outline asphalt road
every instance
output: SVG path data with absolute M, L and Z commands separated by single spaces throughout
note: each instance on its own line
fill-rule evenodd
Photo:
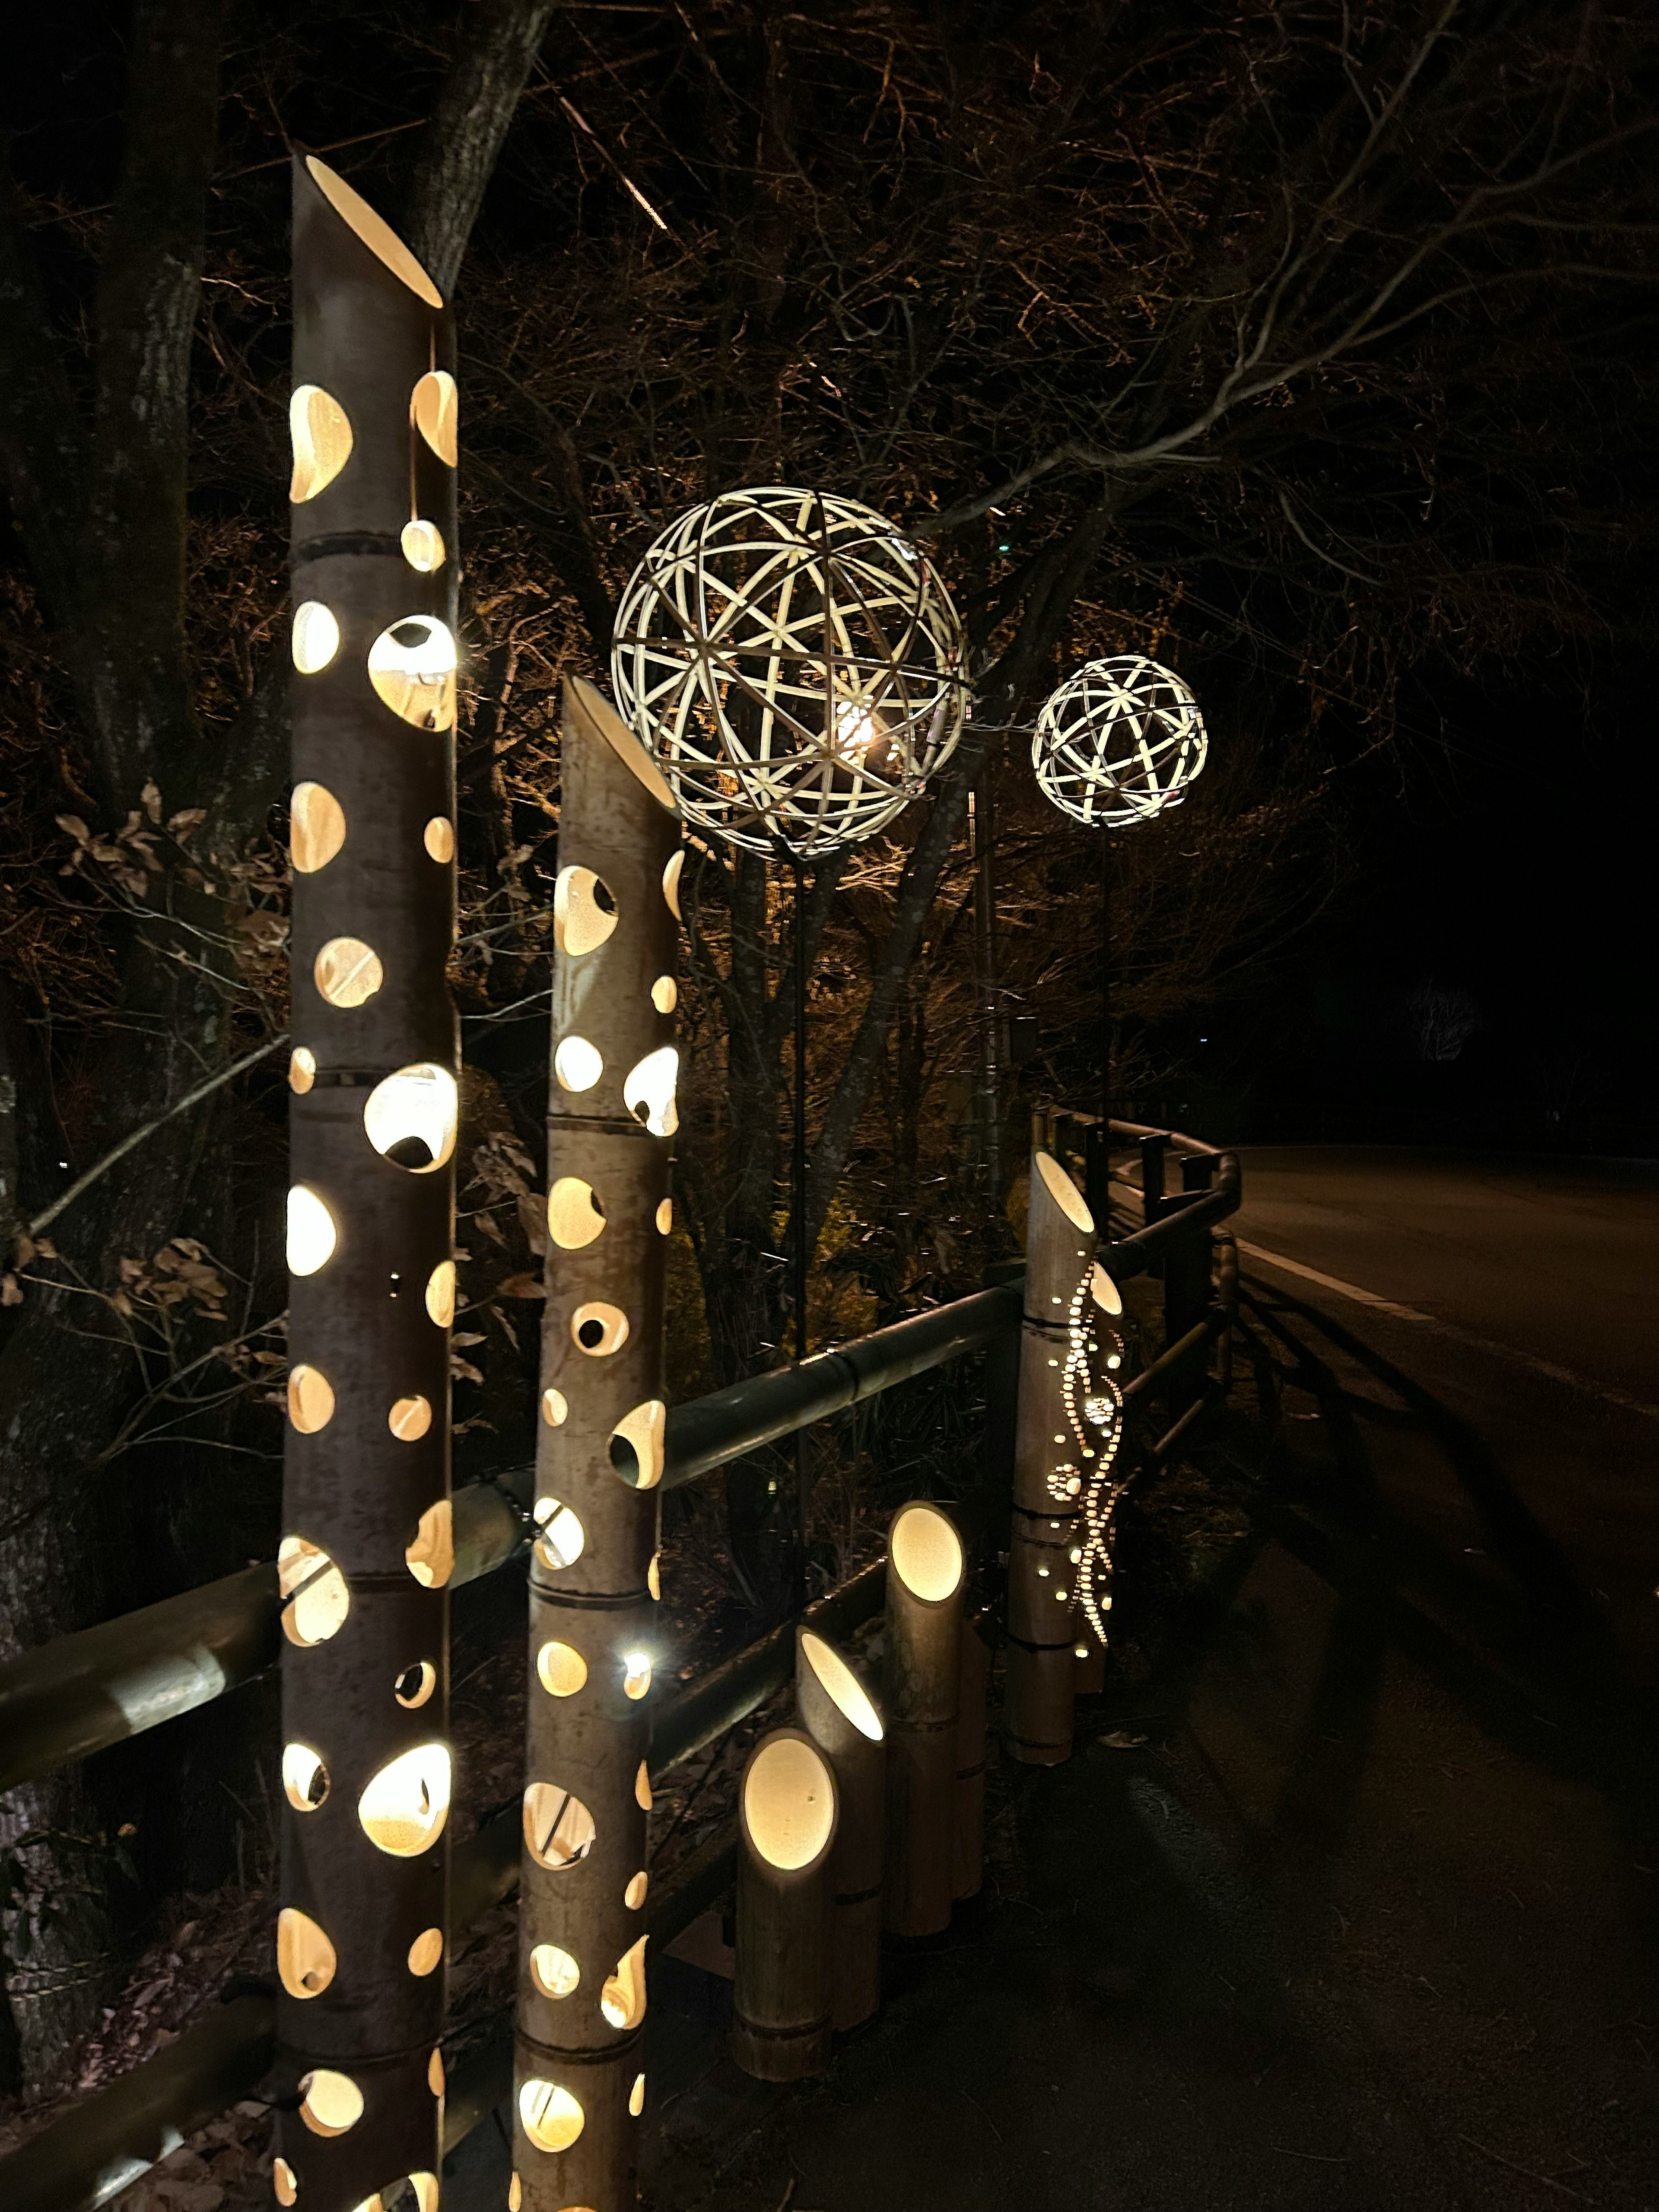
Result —
M 1257 1496 L 1259 1527 L 1215 1569 L 1210 1629 L 1185 1669 L 1079 1710 L 1079 1753 L 1063 1768 L 1002 1772 L 987 1893 L 936 1946 L 890 1960 L 885 2010 L 819 2083 L 781 2091 L 746 2081 L 723 2053 L 724 1984 L 682 1966 L 654 1984 L 644 2197 L 657 2212 L 1653 2212 L 1659 2204 L 1656 1925 L 1659 1921 L 1659 1172 L 1637 1165 L 1540 1165 L 1378 1152 L 1281 1150 L 1244 1156 L 1243 1367 L 1279 1417 Z

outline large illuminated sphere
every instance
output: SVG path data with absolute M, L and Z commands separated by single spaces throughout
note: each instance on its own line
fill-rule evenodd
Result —
M 1194 695 L 1170 670 L 1144 656 L 1126 655 L 1091 661 L 1077 671 L 1051 695 L 1040 713 L 1032 744 L 1032 763 L 1043 793 L 1061 811 L 1085 824 L 1117 827 L 1144 820 L 1181 801 L 1206 763 L 1208 740 Z
M 962 731 L 967 698 L 961 623 L 932 564 L 882 515 L 849 499 L 780 486 L 726 492 L 682 515 L 655 540 L 627 586 L 616 621 L 611 671 L 617 705 L 655 755 L 686 819 L 744 848 L 807 859 L 869 836 L 892 821 L 950 755 Z

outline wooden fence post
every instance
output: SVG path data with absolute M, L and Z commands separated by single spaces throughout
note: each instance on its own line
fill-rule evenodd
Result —
M 530 1591 L 529 1678 L 520 1917 L 514 2201 L 526 2212 L 630 2212 L 635 2200 L 636 2135 L 646 2087 L 638 2050 L 644 2013 L 649 1718 L 665 1407 L 662 1395 L 663 1312 L 678 1056 L 674 1038 L 679 829 L 670 791 L 645 752 L 598 691 L 576 678 L 567 686 L 562 763 L 549 1128 L 546 1289 Z
M 443 1966 L 448 1801 L 447 1589 L 452 1566 L 448 1373 L 458 1047 L 445 970 L 455 927 L 453 793 L 456 399 L 451 326 L 431 281 L 374 211 L 319 160 L 295 161 L 291 527 L 293 686 L 291 1182 L 288 1202 L 290 1370 L 282 1547 L 283 1839 L 278 1932 L 278 2110 L 274 2179 L 277 2202 L 311 2212 L 347 2212 L 410 2177 L 422 2212 L 435 2207 L 441 2155 Z

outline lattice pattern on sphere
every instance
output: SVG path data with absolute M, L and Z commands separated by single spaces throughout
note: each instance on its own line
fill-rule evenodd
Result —
M 1181 801 L 1205 764 L 1208 743 L 1202 718 L 1191 691 L 1170 670 L 1144 656 L 1124 655 L 1088 662 L 1051 694 L 1039 716 L 1032 744 L 1032 763 L 1042 791 L 1057 807 L 1080 823 L 1116 827 L 1146 819 Z
M 727 492 L 679 517 L 653 544 L 630 580 L 617 614 L 611 659 L 617 704 L 655 754 L 687 819 L 743 848 L 809 858 L 871 836 L 892 820 L 945 760 L 960 736 L 967 704 L 962 627 L 946 590 L 931 565 L 884 516 L 851 500 L 782 486 Z

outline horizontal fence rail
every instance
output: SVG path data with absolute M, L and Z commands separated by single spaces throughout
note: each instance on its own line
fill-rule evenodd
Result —
M 274 1664 L 281 1642 L 276 1565 L 268 1562 L 27 1653 L 0 1668 L 0 1789 L 137 1735 L 219 1697 Z M 167 2047 L 0 2159 L 0 2205 L 28 2212 L 94 2212 L 230 2105 L 257 2094 L 275 2054 L 275 1996 L 244 1981 Z M 1020 1325 L 1023 1278 L 1015 1278 L 672 1410 L 667 1419 L 664 1486 L 682 1485 L 938 1366 L 1009 1339 Z M 681 1691 L 665 1705 L 653 1730 L 650 1769 L 653 1782 L 752 1715 L 793 1679 L 797 1626 L 842 1638 L 881 1610 L 886 1565 L 879 1560 Z M 1141 1142 L 1143 1224 L 1124 1239 L 1102 1238 L 1101 1260 L 1122 1281 L 1204 1245 L 1206 1280 L 1212 1225 L 1237 1209 L 1242 1194 L 1237 1159 L 1185 1136 L 1114 1121 L 1112 1133 Z M 1219 1339 L 1222 1373 L 1196 1392 L 1144 1457 L 1157 1465 L 1226 1390 L 1237 1283 L 1237 1248 L 1217 1237 L 1217 1301 L 1124 1386 L 1129 1405 L 1187 1378 Z M 518 1494 L 529 1470 L 514 1470 L 455 1492 L 455 1583 L 482 1578 L 517 1554 L 529 1525 Z M 453 1938 L 512 1893 L 519 1877 L 522 1813 L 516 1799 L 489 1819 L 453 1853 L 448 1919 Z M 694 1850 L 653 1898 L 647 1930 L 659 1951 L 731 1886 L 735 1832 L 729 1822 Z M 457 2064 L 446 2105 L 447 2152 L 511 2091 L 513 2053 L 510 2016 L 503 2014 Z M 1164 1146 L 1182 1156 L 1189 1188 L 1165 1195 L 1161 1186 Z

